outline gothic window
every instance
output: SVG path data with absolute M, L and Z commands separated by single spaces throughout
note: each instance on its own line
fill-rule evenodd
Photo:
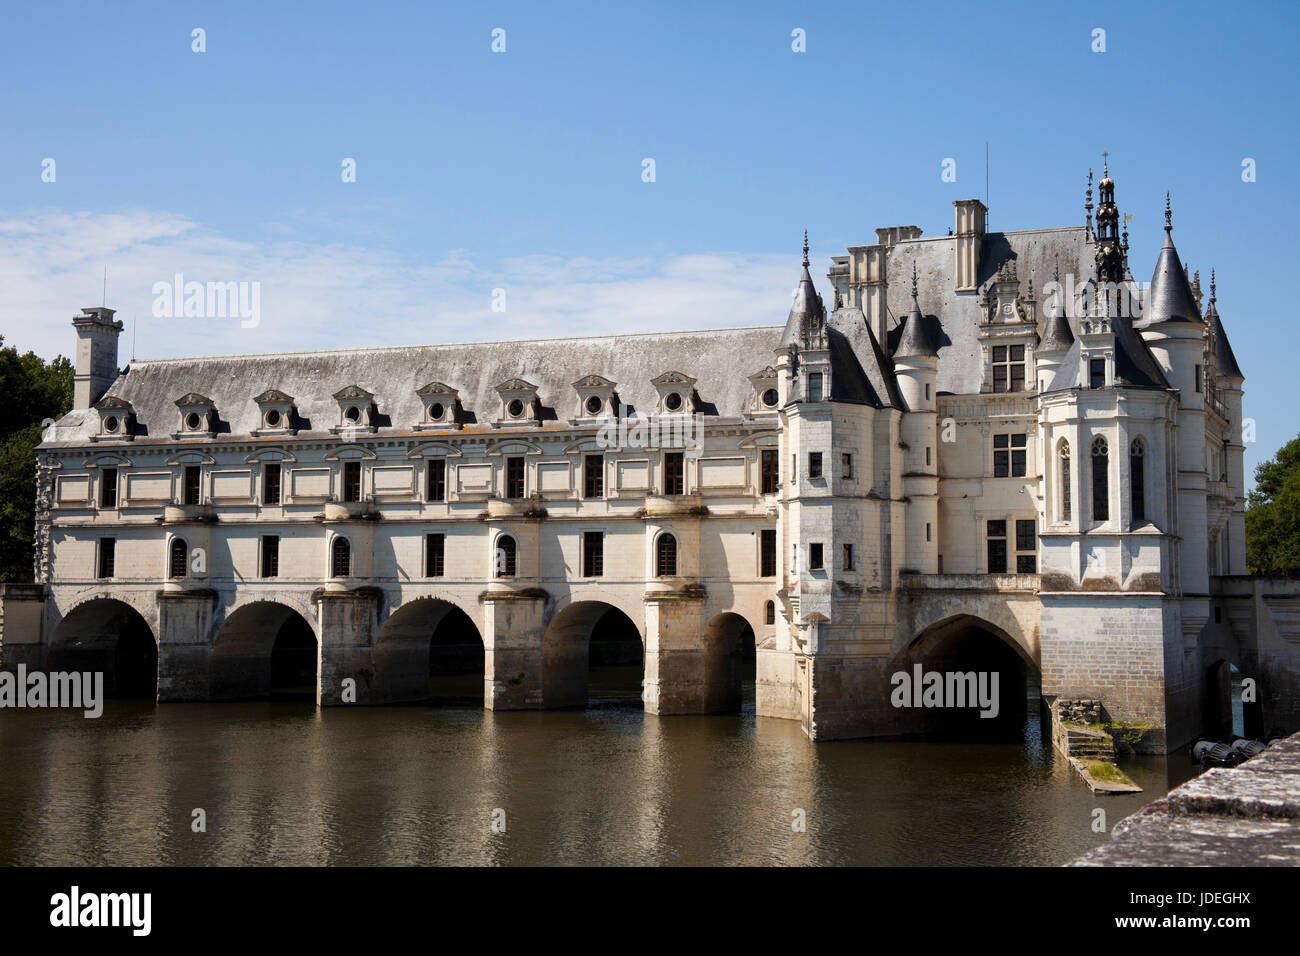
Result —
M 332 542 L 331 549 L 331 577 L 350 577 L 352 572 L 352 557 L 350 545 L 347 539 L 341 536 L 335 536 Z
M 1060 506 L 1060 521 L 1067 522 L 1071 520 L 1071 485 L 1070 462 L 1070 447 L 1068 442 L 1062 439 L 1058 447 L 1059 486 Z
M 775 625 L 775 602 L 770 600 L 765 603 L 765 623 L 768 625 Z
M 173 579 L 186 577 L 188 564 L 188 550 L 187 543 L 182 538 L 173 538 L 170 544 L 168 576 Z
M 495 576 L 503 578 L 514 577 L 517 572 L 517 546 L 514 538 L 509 535 L 501 535 L 497 541 L 495 556 Z
M 1131 517 L 1132 523 L 1146 521 L 1145 496 L 1145 476 L 1144 472 L 1145 452 L 1144 442 L 1139 438 L 1133 440 L 1130 446 L 1130 495 Z
M 1000 393 L 1024 391 L 1025 382 L 1025 345 L 998 346 L 992 346 L 993 392 Z
M 662 533 L 656 541 L 656 577 L 674 576 L 677 574 L 677 562 L 678 554 L 676 537 L 669 533 Z
M 1025 433 L 1018 434 L 994 434 L 994 477 L 1024 477 L 1026 473 L 1026 457 L 1027 437 Z
M 1092 516 L 1094 521 L 1107 521 L 1109 516 L 1108 505 L 1109 484 L 1108 465 L 1108 450 L 1105 438 L 1098 435 L 1093 441 L 1091 447 L 1092 489 Z

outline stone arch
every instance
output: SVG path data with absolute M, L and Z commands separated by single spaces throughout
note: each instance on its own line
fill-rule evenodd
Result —
M 612 661 L 621 652 L 630 657 L 632 634 L 640 645 L 640 674 L 644 676 L 645 641 L 644 624 L 615 604 L 602 600 L 579 600 L 558 609 L 551 615 L 542 639 L 542 673 L 543 699 L 547 708 L 581 706 L 587 705 L 591 689 L 592 643 L 609 643 L 608 654 L 603 660 Z M 623 698 L 622 688 L 614 688 L 611 696 Z M 595 657 L 598 664 L 607 648 L 601 647 Z M 604 634 L 610 635 L 608 641 L 601 640 Z
M 704 678 L 703 713 L 731 713 L 741 711 L 744 700 L 744 687 L 747 675 L 751 685 L 754 679 L 757 633 L 752 623 L 743 615 L 734 611 L 726 611 L 716 615 L 708 622 L 703 636 Z
M 1041 699 L 1040 665 L 1034 648 L 1018 638 L 1019 628 L 1008 628 L 977 614 L 963 612 L 950 614 L 914 631 L 914 636 L 894 655 L 888 667 L 889 693 L 899 686 L 892 675 L 905 674 L 910 687 L 918 676 L 938 672 L 946 676 L 973 673 L 981 693 L 987 689 L 995 706 L 990 717 L 980 717 L 981 709 L 969 701 L 959 708 L 945 707 L 908 710 L 901 718 L 908 731 L 960 736 L 1020 736 L 1025 733 L 1029 716 L 1037 717 Z
M 421 701 L 430 699 L 472 697 L 468 681 L 437 681 L 436 678 L 458 676 L 477 670 L 479 700 L 485 692 L 485 644 L 480 626 L 464 608 L 443 598 L 424 596 L 407 601 L 393 611 L 380 627 L 375 639 L 372 656 L 375 674 L 374 698 L 379 703 Z
M 300 680 L 291 685 L 276 680 L 288 680 L 290 669 L 303 679 L 315 681 L 315 696 L 319 693 L 320 643 L 315 612 L 282 600 L 253 599 L 228 610 L 215 628 L 211 654 L 211 699 L 254 699 L 271 697 L 292 687 L 294 697 L 306 693 Z M 315 677 L 307 674 L 309 663 Z
M 105 595 L 98 595 L 74 604 L 53 628 L 44 664 L 48 671 L 103 672 L 105 693 L 111 696 L 156 698 L 158 682 L 158 640 L 156 628 L 139 609 L 126 601 Z

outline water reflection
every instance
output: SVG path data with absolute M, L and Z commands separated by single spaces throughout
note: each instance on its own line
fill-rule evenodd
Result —
M 1123 767 L 1147 792 L 1106 798 L 1093 796 L 1040 738 L 1036 719 L 1018 742 L 856 741 L 811 745 L 793 722 L 754 717 L 751 684 L 741 715 L 659 718 L 640 711 L 638 687 L 623 687 L 621 675 L 593 673 L 591 709 L 559 712 L 491 712 L 472 707 L 403 707 L 320 711 L 300 703 L 154 704 L 112 700 L 98 721 L 59 711 L 0 711 L 0 864 L 884 864 L 1061 864 L 1107 839 L 1091 830 L 1093 808 L 1104 807 L 1110 825 L 1193 774 L 1196 768 L 1184 757 L 1140 758 Z M 207 833 L 192 832 L 192 810 L 205 810 Z M 505 833 L 492 832 L 493 811 L 505 813 Z M 806 833 L 791 827 L 796 809 L 806 813 Z

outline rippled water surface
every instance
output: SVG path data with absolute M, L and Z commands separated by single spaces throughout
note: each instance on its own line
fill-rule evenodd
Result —
M 1194 773 L 1186 757 L 1142 758 L 1122 765 L 1147 792 L 1108 798 L 1093 796 L 1059 756 L 1039 743 L 1036 721 L 1021 743 L 866 741 L 811 744 L 794 722 L 753 717 L 752 698 L 739 716 L 658 718 L 613 699 L 585 711 L 491 713 L 475 707 L 332 709 L 285 703 L 167 704 L 111 700 L 98 721 L 67 711 L 0 711 L 0 863 L 9 864 L 1045 864 L 1062 864 L 1108 838 L 1091 830 L 1093 808 L 1105 808 L 1110 826 Z M 193 809 L 206 811 L 207 833 L 191 832 Z M 807 832 L 793 830 L 794 810 L 806 811 Z M 490 829 L 496 809 L 504 810 L 505 833 Z

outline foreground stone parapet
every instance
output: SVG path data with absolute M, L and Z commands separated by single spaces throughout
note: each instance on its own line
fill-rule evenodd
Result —
M 1269 746 L 1265 752 L 1234 769 L 1211 769 L 1115 825 L 1110 842 L 1072 862 L 1072 866 L 1221 866 L 1225 865 L 1300 866 L 1300 733 Z

